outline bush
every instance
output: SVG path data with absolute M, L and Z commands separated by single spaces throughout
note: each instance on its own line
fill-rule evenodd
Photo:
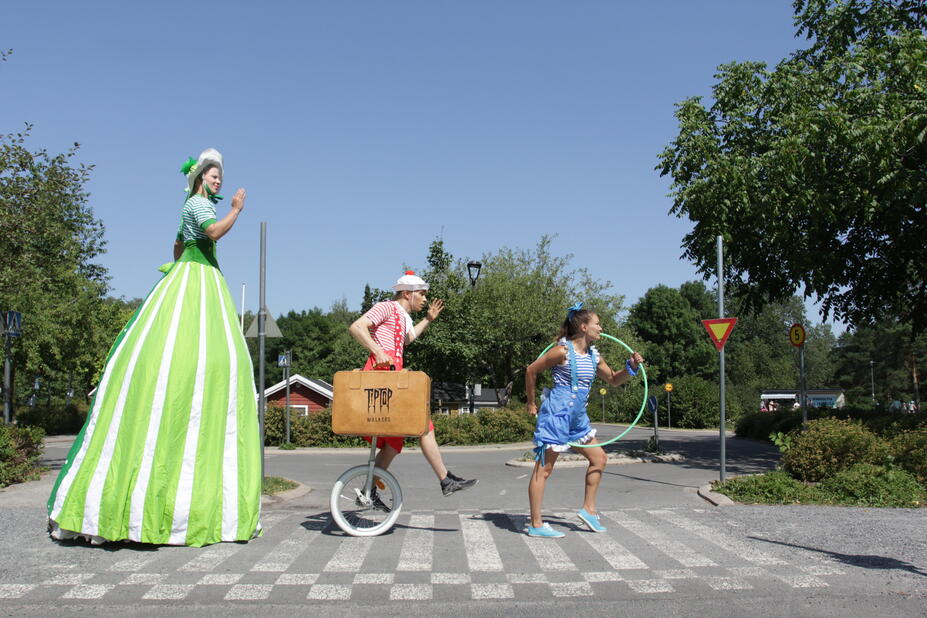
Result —
M 807 412 L 809 420 L 832 418 L 847 420 L 852 419 L 859 421 L 863 426 L 884 439 L 890 439 L 907 431 L 927 429 L 927 414 L 907 414 L 889 413 L 869 408 L 848 407 L 840 409 L 812 408 Z M 754 412 L 745 415 L 738 420 L 736 430 L 737 436 L 763 440 L 768 439 L 769 434 L 781 431 L 786 433 L 801 426 L 802 418 L 801 410 L 788 409 L 771 413 Z
M 927 494 L 912 475 L 903 470 L 876 465 L 861 463 L 837 473 L 823 481 L 818 488 L 820 493 L 830 499 L 832 503 L 854 506 L 915 508 L 924 505 Z
M 28 427 L 0 424 L 0 487 L 29 480 L 36 475 L 36 463 L 42 452 L 43 446 L 44 431 L 37 427 Z
M 527 441 L 531 439 L 534 431 L 535 417 L 523 409 L 483 410 L 477 414 L 452 417 L 437 414 L 433 417 L 436 438 L 440 444 L 463 445 Z M 331 430 L 331 409 L 324 409 L 305 416 L 291 409 L 291 444 L 298 447 L 345 447 L 368 446 L 361 437 L 336 435 Z M 265 414 L 265 445 L 281 446 L 285 441 L 285 420 L 282 406 L 269 405 Z
M 719 426 L 720 418 L 718 385 L 695 376 L 685 376 L 673 380 L 674 389 L 672 393 L 672 426 L 679 428 L 715 428 Z M 731 414 L 731 421 L 737 415 Z
M 643 395 L 644 391 L 643 382 L 639 379 L 634 379 L 624 385 L 617 387 L 608 387 L 605 399 L 606 412 L 604 416 L 605 422 L 630 423 L 637 417 L 644 399 Z M 590 395 L 587 406 L 587 411 L 591 421 L 596 422 L 603 420 L 601 404 L 602 399 L 597 390 L 603 386 L 596 382 Z M 652 414 L 645 410 L 641 419 L 642 425 L 652 421 Z M 650 394 L 660 394 L 653 392 L 654 387 L 652 384 Z
M 290 443 L 298 447 L 344 447 L 367 446 L 366 442 L 360 437 L 337 435 L 331 431 L 331 409 L 325 409 L 303 416 L 299 411 L 291 409 Z M 285 441 L 285 421 L 283 406 L 269 405 L 265 413 L 265 445 L 282 445 Z
M 744 503 L 777 504 L 786 504 L 807 503 L 815 501 L 815 493 L 813 488 L 791 477 L 783 471 L 776 471 L 765 474 L 735 478 L 717 485 L 712 490 L 723 494 L 736 501 Z
M 867 429 L 857 422 L 835 419 L 810 420 L 805 431 L 794 433 L 789 450 L 783 454 L 781 461 L 782 468 L 800 480 L 818 482 L 858 463 L 882 464 L 886 462 L 889 456 L 888 445 Z
M 479 427 L 478 443 L 506 443 L 527 441 L 532 439 L 536 423 L 536 417 L 525 410 L 497 409 L 499 410 L 485 410 L 476 415 Z
M 802 419 L 800 411 L 784 410 L 774 412 L 756 412 L 745 414 L 738 419 L 735 425 L 735 433 L 740 437 L 769 441 L 770 434 L 780 433 L 788 433 L 801 426 Z
M 85 422 L 88 411 L 89 404 L 83 403 L 73 403 L 67 406 L 55 405 L 48 407 L 41 406 L 17 408 L 16 420 L 19 425 L 26 425 L 42 428 L 46 435 L 76 434 L 80 431 Z
M 927 488 L 927 428 L 914 431 L 910 431 L 896 435 L 889 444 L 894 463 L 914 476 L 923 485 Z
M 518 442 L 532 440 L 536 417 L 528 413 L 526 409 L 499 409 L 497 410 L 484 410 L 476 414 L 453 417 L 440 415 L 433 417 L 436 438 L 439 444 L 461 445 Z

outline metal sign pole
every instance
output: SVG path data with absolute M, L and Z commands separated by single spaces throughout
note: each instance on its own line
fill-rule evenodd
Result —
M 671 395 L 672 391 L 667 391 L 667 406 L 668 410 L 667 415 L 667 428 L 671 430 Z
M 723 345 L 719 351 L 720 379 L 720 480 L 723 483 L 726 479 L 726 449 L 725 386 L 725 355 Z M 719 319 L 724 317 L 724 298 L 723 251 L 723 240 L 720 234 L 717 238 L 717 265 L 718 287 L 718 303 Z
M 286 390 L 285 397 L 285 419 L 286 441 L 289 445 L 291 441 L 291 430 L 290 407 L 290 357 L 291 351 L 286 351 L 287 361 L 284 370 L 285 385 Z
M 3 394 L 4 392 L 4 420 L 8 425 L 12 420 L 12 384 L 11 375 L 12 367 L 11 356 L 12 338 L 9 333 L 5 333 L 5 350 L 4 373 Z
M 265 467 L 264 454 L 265 432 L 265 323 L 265 306 L 266 254 L 266 232 L 267 226 L 266 222 L 261 222 L 260 231 L 260 263 L 258 329 L 258 356 L 259 360 L 258 393 L 258 410 L 261 446 L 261 477 L 264 478 Z
M 807 408 L 807 402 L 805 376 L 804 349 L 804 345 L 799 347 L 800 375 L 800 404 L 802 411 L 802 419 L 803 428 L 807 426 L 808 419 Z

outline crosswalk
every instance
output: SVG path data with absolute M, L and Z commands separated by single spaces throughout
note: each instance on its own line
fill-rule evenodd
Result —
M 633 595 L 671 594 L 699 589 L 721 591 L 748 590 L 757 586 L 791 588 L 828 588 L 828 577 L 844 575 L 844 566 L 820 556 L 786 547 L 765 544 L 726 527 L 721 519 L 692 508 L 606 510 L 600 514 L 609 531 L 597 535 L 585 530 L 572 512 L 555 512 L 544 519 L 567 534 L 563 539 L 535 539 L 522 533 L 528 520 L 525 512 L 500 509 L 414 511 L 402 514 L 392 531 L 379 537 L 349 538 L 333 525 L 327 512 L 313 515 L 288 510 L 270 511 L 263 516 L 265 536 L 247 543 L 223 543 L 204 548 L 123 546 L 105 549 L 63 544 L 56 547 L 60 559 L 40 572 L 23 572 L 16 581 L 0 583 L 0 603 L 39 603 L 57 600 L 90 600 L 123 603 L 180 601 L 221 602 L 394 601 L 525 599 L 591 597 L 620 592 Z M 76 552 L 95 552 L 92 572 L 75 572 L 77 561 L 69 560 Z

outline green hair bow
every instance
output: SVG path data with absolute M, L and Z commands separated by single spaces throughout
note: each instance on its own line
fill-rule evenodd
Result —
M 194 157 L 190 157 L 183 165 L 180 170 L 183 175 L 188 175 L 193 168 L 195 168 L 197 161 Z

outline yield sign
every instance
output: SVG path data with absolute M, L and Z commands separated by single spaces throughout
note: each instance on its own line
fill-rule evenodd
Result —
M 705 327 L 717 350 L 721 351 L 725 344 L 737 321 L 737 318 L 720 318 L 716 319 L 702 320 L 702 323 Z

